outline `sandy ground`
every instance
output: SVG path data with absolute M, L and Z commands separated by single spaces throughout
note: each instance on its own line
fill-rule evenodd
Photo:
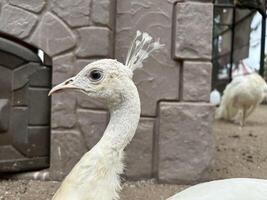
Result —
M 56 190 L 60 183 L 56 182 L 48 181 L 47 182 L 41 181 L 34 181 L 20 180 L 18 181 L 0 181 L 0 200 L 37 200 L 35 199 L 42 200 L 51 200 L 52 196 Z M 128 182 L 123 184 L 123 189 L 121 193 L 121 200 L 164 200 L 177 192 L 187 187 L 186 186 L 172 185 L 168 185 L 156 184 L 151 180 L 148 181 Z
M 267 105 L 261 105 L 247 120 L 245 127 L 241 128 L 236 124 L 232 124 L 227 122 L 217 121 L 214 123 L 213 132 L 215 138 L 216 144 L 216 158 L 214 166 L 210 171 L 209 175 L 210 179 L 214 179 L 234 177 L 249 177 L 262 178 L 267 179 Z
M 216 158 L 213 165 L 208 174 L 208 179 L 215 179 L 233 177 L 254 177 L 267 179 L 267 106 L 261 106 L 249 118 L 245 127 L 241 129 L 238 125 L 220 121 L 214 123 L 213 132 L 216 143 Z M 17 181 L 5 180 L 0 181 L 0 200 L 50 200 L 60 183 L 56 182 L 48 182 L 21 180 Z M 124 183 L 121 195 L 121 200 L 128 200 L 132 199 L 139 200 L 162 200 L 187 187 L 186 186 L 174 185 L 167 185 L 157 184 L 152 179 L 147 181 L 129 182 Z

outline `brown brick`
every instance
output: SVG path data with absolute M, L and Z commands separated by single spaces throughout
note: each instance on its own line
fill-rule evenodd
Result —
M 50 0 L 51 4 L 51 8 L 53 12 L 61 18 L 68 23 L 71 27 L 84 26 L 88 26 L 90 23 L 90 6 L 91 0 L 77 0 L 73 1 L 65 0 Z
M 1 31 L 12 35 L 19 38 L 25 38 L 29 36 L 33 30 L 35 25 L 36 25 L 38 18 L 33 14 L 22 9 L 18 8 L 14 6 L 7 5 L 1 8 L 0 23 L 0 29 Z
M 177 59 L 188 59 L 186 58 L 195 59 L 211 59 L 212 47 L 212 41 L 213 19 L 213 4 L 209 3 L 192 2 L 188 2 L 180 3 L 178 2 L 175 7 L 176 15 L 176 26 L 174 38 L 175 49 L 175 53 L 174 57 Z
M 165 1 L 161 0 L 149 1 L 144 1 L 140 4 L 140 0 L 118 0 L 117 5 L 116 32 L 115 58 L 124 63 L 127 52 L 133 37 L 135 36 L 135 31 L 139 29 L 139 30 L 147 32 L 156 39 L 160 37 L 160 42 L 165 45 L 162 49 L 155 52 L 143 63 L 144 67 L 135 71 L 134 80 L 136 84 L 140 95 L 142 110 L 142 115 L 149 116 L 156 116 L 156 110 L 158 101 L 163 100 L 178 100 L 179 86 L 179 73 L 180 63 L 173 61 L 171 57 L 171 48 L 173 41 L 171 40 L 173 16 L 172 17 L 174 1 Z M 142 20 L 140 20 L 140 16 L 142 16 Z
M 72 32 L 62 20 L 53 14 L 49 12 L 48 12 L 44 14 L 44 15 L 39 23 L 39 24 L 29 41 L 31 43 L 45 51 L 49 56 L 53 56 L 69 49 L 75 46 L 76 42 L 76 40 L 75 36 Z
M 53 84 L 55 85 L 60 83 L 71 77 L 73 74 L 75 62 L 75 57 L 73 53 L 67 53 L 69 54 L 65 54 L 55 57 L 53 57 L 53 72 L 52 77 L 53 75 Z
M 117 0 L 93 0 L 92 13 L 92 21 L 97 24 L 101 24 L 102 25 L 107 26 L 112 29 L 114 24 L 113 21 L 114 21 L 115 7 L 115 1 Z
M 84 141 L 82 136 L 81 133 L 74 130 L 59 131 L 55 131 L 53 130 L 51 134 L 51 139 L 52 143 L 51 148 L 51 158 L 50 175 L 53 181 L 54 180 L 61 180 L 66 176 L 87 150 L 84 144 Z
M 112 33 L 108 28 L 102 27 L 85 27 L 87 28 L 82 28 L 78 29 L 79 40 L 78 45 L 79 46 L 76 52 L 76 55 L 83 58 L 95 56 L 112 57 L 113 44 L 112 37 Z
M 214 156 L 214 142 L 211 133 L 211 128 L 213 112 L 213 108 L 210 104 L 202 103 L 187 103 L 164 102 L 160 103 L 159 116 L 159 163 L 158 176 L 160 181 L 165 182 L 172 182 L 182 184 L 192 183 L 202 179 L 210 165 Z
M 9 3 L 13 5 L 24 9 L 27 10 L 37 13 L 38 13 L 43 9 L 46 4 L 46 0 L 8 0 Z
M 126 165 L 126 174 L 128 178 L 134 179 L 151 178 L 152 174 L 152 169 L 153 141 L 154 119 L 151 119 L 141 118 L 140 122 L 135 135 L 132 142 L 127 146 L 126 151 L 126 157 L 125 161 Z
M 183 100 L 186 101 L 203 101 L 208 102 L 211 89 L 212 66 L 213 65 L 209 62 L 200 62 L 186 61 L 184 62 L 183 83 Z
M 84 138 L 86 144 L 88 149 L 90 149 L 99 141 L 103 134 L 107 125 L 108 121 L 108 115 L 107 111 L 86 110 L 81 109 L 80 108 L 77 112 L 78 121 L 78 125 Z
M 52 97 L 52 106 L 51 113 L 52 111 L 51 120 L 51 125 L 53 129 L 60 128 L 72 128 L 75 126 L 76 122 L 76 108 L 75 110 L 76 102 L 76 97 L 75 99 L 76 94 L 75 92 L 67 91 L 64 92 L 55 94 Z

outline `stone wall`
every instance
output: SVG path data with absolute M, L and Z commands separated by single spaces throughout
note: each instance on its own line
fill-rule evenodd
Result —
M 136 136 L 128 149 L 130 154 L 127 158 L 128 174 L 135 178 L 140 176 L 140 171 L 145 172 L 145 177 L 154 177 L 163 182 L 190 183 L 205 180 L 207 170 L 212 162 L 214 147 L 211 131 L 213 108 L 208 102 L 211 84 L 211 61 L 213 5 L 209 3 L 187 1 L 137 0 L 117 0 L 117 6 L 115 55 L 120 61 L 124 61 L 131 36 L 138 29 L 149 32 L 155 38 L 159 37 L 161 41 L 166 46 L 159 52 L 154 54 L 145 62 L 144 67 L 135 73 L 134 79 L 140 94 L 142 109 L 141 122 Z M 145 149 L 130 153 L 136 144 Z M 143 162 L 144 155 L 151 162 Z M 148 142 L 147 138 L 153 137 L 153 143 Z M 143 141 L 138 139 L 143 136 Z M 147 129 L 142 128 L 146 124 Z
M 160 37 L 162 42 L 166 45 L 164 49 L 152 56 L 145 64 L 144 68 L 136 72 L 134 79 L 138 87 L 142 103 L 142 114 L 140 122 L 135 138 L 126 150 L 127 176 L 132 179 L 149 178 L 157 178 L 163 182 L 175 182 L 186 183 L 202 180 L 213 158 L 213 143 L 211 135 L 211 128 L 213 108 L 207 103 L 211 84 L 211 50 L 213 6 L 209 1 L 197 2 L 186 1 L 138 0 L 78 0 L 74 1 L 66 0 L 0 0 L 1 5 L 0 18 L 0 31 L 18 38 L 43 50 L 51 57 L 53 66 L 53 86 L 75 74 L 87 64 L 97 59 L 109 57 L 115 57 L 123 61 L 130 42 L 137 29 L 148 32 L 155 37 Z M 51 160 L 49 172 L 50 180 L 61 180 L 85 152 L 89 150 L 100 138 L 108 121 L 108 113 L 104 106 L 95 101 L 89 100 L 86 96 L 69 92 L 52 96 L 51 123 Z

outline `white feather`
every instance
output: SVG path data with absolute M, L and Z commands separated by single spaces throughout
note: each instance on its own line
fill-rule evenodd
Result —
M 121 189 L 119 176 L 123 170 L 123 150 L 132 139 L 135 133 L 137 127 L 141 112 L 139 95 L 136 87 L 129 77 L 129 72 L 132 73 L 137 67 L 141 67 L 143 62 L 151 52 L 162 47 L 159 41 L 151 42 L 152 38 L 148 34 L 137 31 L 136 37 L 127 55 L 126 64 L 129 68 L 124 66 L 116 60 L 107 59 L 94 62 L 90 64 L 76 76 L 56 86 L 51 91 L 67 88 L 78 88 L 90 97 L 97 98 L 104 100 L 110 109 L 110 121 L 101 139 L 90 151 L 86 153 L 76 165 L 65 179 L 53 198 L 53 200 L 114 200 L 119 199 L 118 193 Z M 169 200 L 267 200 L 267 181 L 255 179 L 228 179 L 200 184 L 189 188 L 168 199 Z M 100 84 L 91 83 L 87 77 L 91 70 L 97 68 L 106 73 L 106 77 Z M 236 79 L 231 85 L 231 87 L 237 86 L 242 79 Z M 267 89 L 266 82 L 263 90 Z M 142 36 L 141 40 L 137 39 Z
M 241 126 L 244 126 L 246 118 L 251 114 L 252 114 L 256 107 L 262 102 L 266 95 L 265 90 L 267 87 L 266 83 L 263 78 L 256 73 L 255 73 L 244 76 L 237 77 L 225 88 L 220 106 L 216 111 L 215 116 L 216 119 L 223 119 L 227 120 L 232 121 L 238 120 Z
M 145 59 L 149 57 L 150 54 L 154 51 L 163 47 L 165 45 L 161 44 L 160 45 L 159 39 L 155 42 L 151 41 L 153 40 L 151 36 L 147 33 L 146 32 L 142 33 L 139 31 L 137 31 L 136 36 L 132 43 L 130 48 L 129 49 L 126 59 L 125 64 L 127 66 L 133 71 L 138 68 L 140 68 L 143 66 L 142 64 Z

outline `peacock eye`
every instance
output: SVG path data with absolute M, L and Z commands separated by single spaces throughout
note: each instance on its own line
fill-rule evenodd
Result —
M 88 78 L 92 81 L 94 82 L 99 81 L 103 78 L 103 71 L 96 69 L 92 70 L 89 72 Z

